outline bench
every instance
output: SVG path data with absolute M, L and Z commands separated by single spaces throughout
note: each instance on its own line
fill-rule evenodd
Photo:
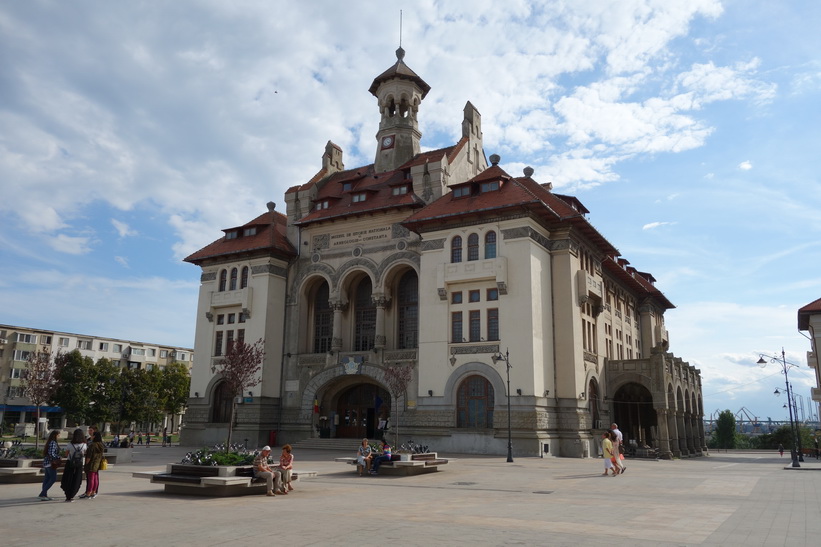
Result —
M 158 471 L 152 472 L 132 472 L 132 478 L 149 479 L 152 484 L 163 484 L 165 493 L 192 495 L 224 497 L 257 494 L 264 494 L 267 489 L 267 481 L 263 478 L 254 478 L 253 473 L 253 466 L 202 466 L 183 464 L 168 464 L 165 472 Z M 313 471 L 304 471 L 292 470 L 292 481 L 298 481 L 302 477 L 316 477 L 317 473 Z
M 432 452 L 420 454 L 411 454 L 409 461 L 401 461 L 398 455 L 394 454 L 391 462 L 382 462 L 379 469 L 380 474 L 384 472 L 384 474 L 406 476 L 434 472 L 438 471 L 439 466 L 447 464 L 449 460 L 443 458 L 439 458 L 437 453 Z M 359 467 L 356 457 L 342 457 L 334 459 L 335 462 L 346 463 L 355 467 Z

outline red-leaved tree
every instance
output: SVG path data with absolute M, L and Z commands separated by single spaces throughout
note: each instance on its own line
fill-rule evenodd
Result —
M 236 399 L 244 393 L 245 389 L 258 385 L 261 381 L 260 372 L 265 353 L 263 340 L 261 339 L 253 344 L 247 344 L 243 341 L 238 340 L 231 343 L 224 357 L 212 365 L 212 372 L 220 375 L 232 396 L 231 412 L 226 447 L 226 453 L 230 447 L 236 410 Z
M 24 395 L 37 407 L 37 421 L 35 429 L 35 448 L 39 448 L 40 426 L 40 407 L 51 401 L 56 389 L 56 371 L 55 360 L 48 347 L 44 346 L 41 351 L 30 351 L 27 360 L 26 380 L 23 390 Z
M 409 384 L 413 377 L 413 365 L 394 365 L 386 368 L 384 376 L 396 406 L 397 411 L 396 416 L 395 439 L 394 446 L 399 447 L 399 422 L 400 414 L 399 399 L 405 392 Z

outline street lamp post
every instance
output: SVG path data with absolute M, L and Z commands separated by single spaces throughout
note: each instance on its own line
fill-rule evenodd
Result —
M 495 365 L 499 360 L 505 362 L 507 375 L 507 396 L 508 418 L 508 434 L 507 457 L 507 463 L 513 463 L 512 451 L 511 406 L 510 374 L 511 365 L 509 359 L 509 353 L 507 348 L 504 356 L 498 353 L 490 357 Z
M 761 353 L 757 364 L 763 368 L 767 363 L 765 357 L 774 363 L 778 363 L 782 368 L 782 372 L 785 376 L 785 382 L 788 400 L 787 404 L 789 412 L 790 423 L 793 440 L 793 446 L 791 451 L 792 467 L 800 467 L 799 460 L 803 461 L 803 457 L 800 453 L 798 438 L 797 424 L 795 424 L 793 416 L 793 406 L 791 398 L 791 393 L 790 384 L 788 378 L 788 371 L 790 366 L 797 366 L 786 361 L 784 349 L 782 347 L 781 357 L 766 355 Z

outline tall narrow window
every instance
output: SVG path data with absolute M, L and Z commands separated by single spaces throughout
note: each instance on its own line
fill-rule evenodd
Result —
M 355 316 L 354 351 L 364 351 L 372 349 L 374 345 L 376 320 L 376 308 L 372 300 L 372 284 L 370 278 L 366 276 L 359 283 L 356 290 L 355 307 Z
M 463 325 L 462 312 L 451 312 L 451 335 L 452 343 L 458 343 L 463 342 Z
M 237 334 L 237 341 L 240 342 L 244 342 L 245 340 L 245 329 L 238 329 Z
M 227 276 L 227 270 L 223 269 L 220 273 L 218 292 L 223 292 L 226 290 Z
M 493 427 L 494 396 L 493 387 L 487 379 L 481 376 L 473 375 L 465 379 L 459 386 L 457 394 L 457 427 L 462 428 L 487 429 Z
M 397 345 L 399 349 L 405 349 L 416 348 L 418 345 L 418 278 L 415 271 L 409 270 L 401 277 L 398 287 L 398 343 Z
M 232 348 L 234 341 L 234 332 L 233 330 L 229 330 L 228 332 L 227 330 L 226 347 L 226 352 L 230 352 Z
M 245 267 L 243 267 L 241 272 L 240 287 L 242 289 L 247 288 L 248 284 L 248 279 L 249 269 L 246 265 Z
M 238 272 L 237 268 L 232 268 L 231 273 L 229 290 L 233 291 L 237 289 L 237 284 Z
M 496 233 L 493 231 L 489 231 L 485 236 L 485 246 L 484 255 L 485 259 L 489 259 L 496 258 Z
M 332 334 L 333 312 L 330 306 L 329 299 L 329 287 L 327 282 L 323 282 L 316 292 L 313 299 L 313 308 L 314 312 L 313 325 L 313 353 L 325 353 L 331 350 Z
M 234 395 L 230 390 L 226 382 L 220 382 L 214 390 L 212 410 L 212 422 L 217 423 L 228 423 L 230 419 Z
M 460 263 L 462 260 L 462 240 L 461 236 L 457 236 L 452 239 L 451 248 L 451 263 Z
M 467 261 L 474 261 L 479 259 L 479 236 L 475 233 L 471 233 L 468 238 L 468 254 Z
M 215 337 L 214 356 L 222 356 L 223 336 L 223 331 L 217 331 Z
M 499 339 L 499 316 L 498 309 L 487 309 L 487 340 L 498 341 Z
M 481 312 L 478 310 L 473 310 L 469 312 L 469 338 L 471 342 L 480 341 L 481 335 L 481 321 L 480 316 Z

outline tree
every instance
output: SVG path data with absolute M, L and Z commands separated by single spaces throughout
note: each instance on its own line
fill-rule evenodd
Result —
M 63 409 L 68 417 L 78 423 L 84 423 L 92 410 L 92 396 L 97 386 L 93 360 L 89 357 L 84 357 L 77 349 L 71 352 L 58 354 L 55 360 L 56 367 L 57 387 L 53 397 L 55 403 Z
M 265 354 L 263 340 L 261 339 L 252 345 L 247 344 L 243 341 L 237 340 L 230 344 L 224 358 L 212 365 L 212 373 L 220 375 L 228 390 L 232 395 L 232 401 L 226 448 L 227 453 L 230 447 L 236 410 L 236 398 L 242 395 L 246 389 L 257 385 L 262 381 L 259 375 Z
M 395 446 L 399 447 L 399 420 L 400 416 L 399 399 L 405 392 L 413 376 L 413 365 L 404 366 L 400 365 L 394 365 L 385 368 L 385 379 L 387 383 L 393 399 L 395 402 L 397 411 L 396 416 L 395 441 Z
M 39 448 L 40 424 L 40 407 L 52 400 L 56 387 L 56 368 L 53 355 L 45 345 L 41 351 L 33 351 L 28 354 L 26 379 L 23 391 L 24 395 L 37 407 L 37 421 L 35 429 L 35 448 Z
M 190 384 L 190 375 L 187 368 L 184 364 L 177 362 L 173 362 L 164 369 L 161 374 L 161 398 L 163 402 L 163 410 L 169 414 L 179 414 L 186 406 L 189 394 Z
M 725 410 L 720 413 L 717 419 L 715 432 L 714 434 L 716 438 L 718 448 L 722 448 L 726 449 L 735 448 L 735 436 L 736 422 L 735 417 L 730 410 Z
M 91 393 L 89 407 L 85 413 L 85 418 L 88 424 L 102 424 L 106 422 L 113 422 L 117 414 L 119 400 L 118 380 L 120 376 L 120 369 L 114 362 L 106 358 L 100 358 L 93 366 L 89 374 L 89 380 Z

